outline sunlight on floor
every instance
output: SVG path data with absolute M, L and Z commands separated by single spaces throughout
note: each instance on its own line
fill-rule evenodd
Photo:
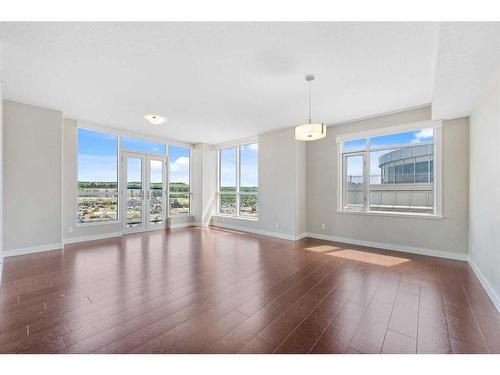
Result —
M 324 245 L 320 245 L 322 246 L 317 246 L 306 248 L 305 249 L 305 250 L 317 252 L 325 252 L 334 250 L 338 250 L 341 248 L 332 246 Z
M 384 266 L 388 266 L 388 267 L 396 265 L 410 261 L 410 259 L 400 258 L 392 256 L 377 254 L 366 252 L 354 250 L 340 250 L 342 251 L 333 252 L 326 255 L 328 255 L 345 258 L 346 259 L 354 260 L 367 263 Z

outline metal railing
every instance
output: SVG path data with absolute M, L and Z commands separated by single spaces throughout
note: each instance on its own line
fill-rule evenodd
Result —
M 427 183 L 433 181 L 433 177 L 432 173 L 426 172 L 418 172 L 414 173 L 407 173 L 395 174 L 387 176 L 383 176 L 380 174 L 372 174 L 369 178 L 370 184 L 391 184 L 414 183 Z M 364 175 L 347 175 L 347 184 L 358 185 L 363 184 L 364 180 Z

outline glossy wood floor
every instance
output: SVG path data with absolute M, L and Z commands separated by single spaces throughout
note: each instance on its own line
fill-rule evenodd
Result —
M 65 250 L 15 257 L 6 259 L 0 291 L 0 352 L 7 353 L 426 353 L 500 353 L 500 317 L 467 264 L 463 262 L 392 252 L 309 239 L 295 242 L 219 229 L 186 228 L 170 231 L 159 231 L 67 246 Z

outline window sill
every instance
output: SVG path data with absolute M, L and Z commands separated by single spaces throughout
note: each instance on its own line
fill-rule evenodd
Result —
M 376 216 L 395 217 L 402 218 L 416 218 L 421 219 L 440 220 L 444 219 L 444 216 L 440 215 L 429 214 L 411 213 L 403 213 L 387 212 L 361 211 L 337 210 L 338 215 L 339 214 L 357 215 Z
M 74 225 L 77 227 L 100 226 L 101 225 L 113 225 L 113 224 L 117 225 L 121 225 L 121 221 L 119 220 L 114 220 L 112 221 L 106 221 L 96 222 L 80 223 L 78 222 Z
M 190 217 L 194 217 L 194 215 L 190 213 L 186 214 L 182 214 L 170 215 L 169 214 L 168 219 L 183 218 Z
M 225 218 L 238 220 L 247 221 L 258 222 L 258 217 L 256 218 L 252 218 L 237 216 L 227 215 L 219 214 L 215 214 L 211 216 L 217 218 Z

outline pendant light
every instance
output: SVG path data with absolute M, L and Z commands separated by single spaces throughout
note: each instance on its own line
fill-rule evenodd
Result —
M 326 137 L 326 125 L 323 123 L 311 123 L 311 83 L 315 78 L 313 74 L 306 74 L 305 79 L 309 84 L 309 120 L 307 124 L 303 124 L 295 127 L 295 139 L 302 141 L 312 141 L 320 139 Z

